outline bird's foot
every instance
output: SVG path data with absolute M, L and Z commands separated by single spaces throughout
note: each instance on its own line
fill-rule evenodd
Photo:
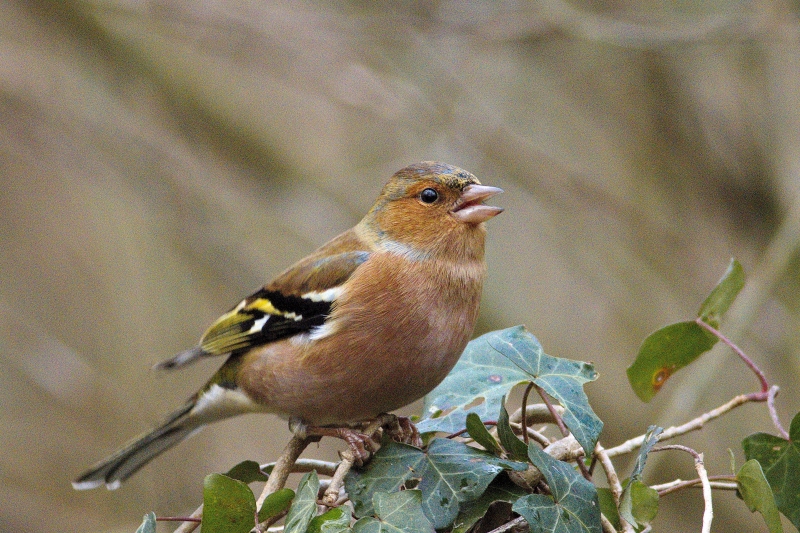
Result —
M 296 420 L 290 420 L 290 429 L 295 435 L 303 438 L 318 437 L 334 437 L 345 441 L 352 453 L 355 465 L 361 466 L 369 459 L 371 454 L 377 451 L 381 447 L 374 432 L 365 432 L 349 427 L 308 426 Z
M 290 420 L 290 428 L 293 433 L 301 438 L 316 437 L 334 437 L 345 441 L 352 454 L 355 466 L 361 466 L 368 461 L 371 455 L 379 450 L 381 433 L 385 432 L 392 440 L 418 447 L 422 447 L 422 441 L 418 430 L 408 417 L 399 417 L 394 414 L 379 414 L 374 420 L 365 423 L 355 424 L 349 427 L 309 426 L 296 419 Z
M 379 418 L 384 417 L 390 417 L 381 426 L 390 438 L 395 441 L 421 448 L 423 444 L 420 434 L 418 430 L 409 417 L 401 417 L 393 415 L 379 415 Z

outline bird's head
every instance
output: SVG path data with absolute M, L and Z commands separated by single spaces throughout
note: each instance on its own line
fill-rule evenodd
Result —
M 383 189 L 377 201 L 359 225 L 362 231 L 369 233 L 374 242 L 385 249 L 407 254 L 411 257 L 420 258 L 448 255 L 453 259 L 476 257 L 482 258 L 485 229 L 482 223 L 502 212 L 502 208 L 484 205 L 483 201 L 501 192 L 499 188 L 482 185 L 474 175 L 457 167 L 437 162 L 421 162 L 404 168 L 395 173 Z

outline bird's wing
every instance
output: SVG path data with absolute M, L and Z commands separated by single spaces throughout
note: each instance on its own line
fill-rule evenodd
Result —
M 336 299 L 342 293 L 342 286 L 358 267 L 368 259 L 370 253 L 366 251 L 349 251 L 321 257 L 309 257 L 287 270 L 274 281 L 243 300 L 239 304 L 216 320 L 202 336 L 199 346 L 181 353 L 170 359 L 158 364 L 157 368 L 176 368 L 204 356 L 221 355 L 243 350 L 307 331 L 317 326 L 323 325 Z

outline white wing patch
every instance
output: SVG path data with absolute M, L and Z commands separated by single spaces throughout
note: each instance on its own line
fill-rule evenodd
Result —
M 241 389 L 230 389 L 214 384 L 207 390 L 201 393 L 190 413 L 190 417 L 200 420 L 214 421 L 234 415 L 255 412 L 263 412 L 268 411 L 268 407 L 262 404 L 257 403 L 251 399 Z
M 261 331 L 271 315 L 266 315 L 260 319 L 254 321 L 254 323 L 251 327 L 246 334 L 248 335 L 256 333 Z
M 312 291 L 301 295 L 302 298 L 317 302 L 332 302 L 341 296 L 345 289 L 341 286 L 330 288 L 324 291 Z
M 308 340 L 311 341 L 318 340 L 333 334 L 336 330 L 335 324 L 331 321 L 327 321 L 321 325 L 313 327 L 308 335 Z

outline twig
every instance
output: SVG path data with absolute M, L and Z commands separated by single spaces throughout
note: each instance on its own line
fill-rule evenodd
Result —
M 607 517 L 601 513 L 601 525 L 603 533 L 617 533 L 613 525 Z
M 623 490 L 618 476 L 606 450 L 598 443 L 595 448 L 594 455 L 598 460 L 604 469 L 615 506 L 618 508 Z M 620 517 L 621 524 L 623 525 L 623 530 L 627 533 L 632 533 L 634 530 L 633 526 Z
M 271 494 L 282 488 L 285 484 L 288 477 L 292 470 L 292 468 L 302 452 L 315 438 L 309 437 L 302 433 L 295 433 L 285 448 L 283 453 L 277 461 L 257 501 L 257 509 L 260 509 L 265 499 Z
M 321 475 L 332 476 L 335 472 L 339 463 L 314 459 L 302 458 L 297 459 L 291 470 L 292 473 L 306 473 L 315 470 Z M 261 465 L 260 468 L 262 471 L 266 471 L 274 469 L 276 462 L 272 462 Z
M 713 518 L 713 512 L 711 492 L 711 488 L 706 469 L 704 468 L 703 455 L 699 453 L 699 457 L 695 458 L 695 467 L 702 482 L 703 492 L 703 496 L 705 507 L 703 517 L 703 525 L 701 531 L 703 533 L 710 533 L 711 529 L 711 525 Z
M 691 448 L 681 445 L 667 445 L 652 448 L 651 452 L 657 452 L 669 450 L 676 450 L 683 451 L 690 454 L 694 457 L 695 467 L 701 482 L 703 490 L 704 509 L 701 533 L 710 533 L 713 516 L 713 512 L 710 482 L 703 461 L 703 454 L 699 453 Z
M 692 488 L 702 483 L 701 480 L 699 478 L 685 481 L 680 479 L 674 480 L 670 482 L 658 485 L 649 486 L 658 492 L 659 497 L 687 488 Z M 709 476 L 710 487 L 722 490 L 737 490 L 738 487 L 735 481 L 736 477 L 728 475 Z
M 200 522 L 190 521 L 184 521 L 173 533 L 191 533 L 200 526 Z M 201 504 L 190 516 L 190 518 L 195 519 L 201 519 L 202 517 L 203 505 Z
M 659 436 L 659 441 L 664 441 L 702 428 L 704 424 L 725 414 L 733 409 L 753 400 L 749 395 L 745 394 L 736 396 L 724 404 L 687 422 L 682 425 L 669 427 Z M 609 457 L 613 457 L 633 452 L 641 446 L 646 435 L 640 435 L 629 440 L 615 447 L 607 449 L 606 452 Z
M 519 423 L 510 423 L 511 428 L 516 430 L 522 434 L 527 434 L 531 438 L 540 444 L 545 447 L 551 444 L 551 441 L 544 435 L 538 431 L 526 426 L 524 427 Z
M 528 426 L 535 424 L 550 423 L 554 422 L 553 416 L 547 405 L 543 403 L 527 405 L 524 424 Z M 523 423 L 521 409 L 518 409 L 509 416 L 510 423 Z M 564 411 L 563 406 L 557 405 L 550 405 L 560 416 Z
M 727 337 L 715 328 L 708 324 L 699 316 L 695 321 L 699 326 L 710 332 L 735 352 L 743 361 L 756 375 L 759 380 L 761 387 L 761 393 L 765 395 L 770 387 L 762 370 L 734 343 Z
M 504 524 L 488 532 L 489 533 L 504 533 L 516 527 L 526 521 L 525 520 L 524 517 L 521 516 Z
M 328 507 L 333 507 L 339 499 L 339 494 L 344 482 L 345 477 L 352 467 L 355 461 L 355 458 L 351 450 L 347 449 L 340 453 L 342 460 L 339 464 L 332 478 L 328 487 L 325 491 L 321 502 Z
M 784 440 L 790 440 L 790 435 L 782 425 L 777 414 L 774 401 L 779 389 L 778 385 L 773 385 L 770 389 L 767 396 L 767 403 L 769 412 L 773 422 Z

